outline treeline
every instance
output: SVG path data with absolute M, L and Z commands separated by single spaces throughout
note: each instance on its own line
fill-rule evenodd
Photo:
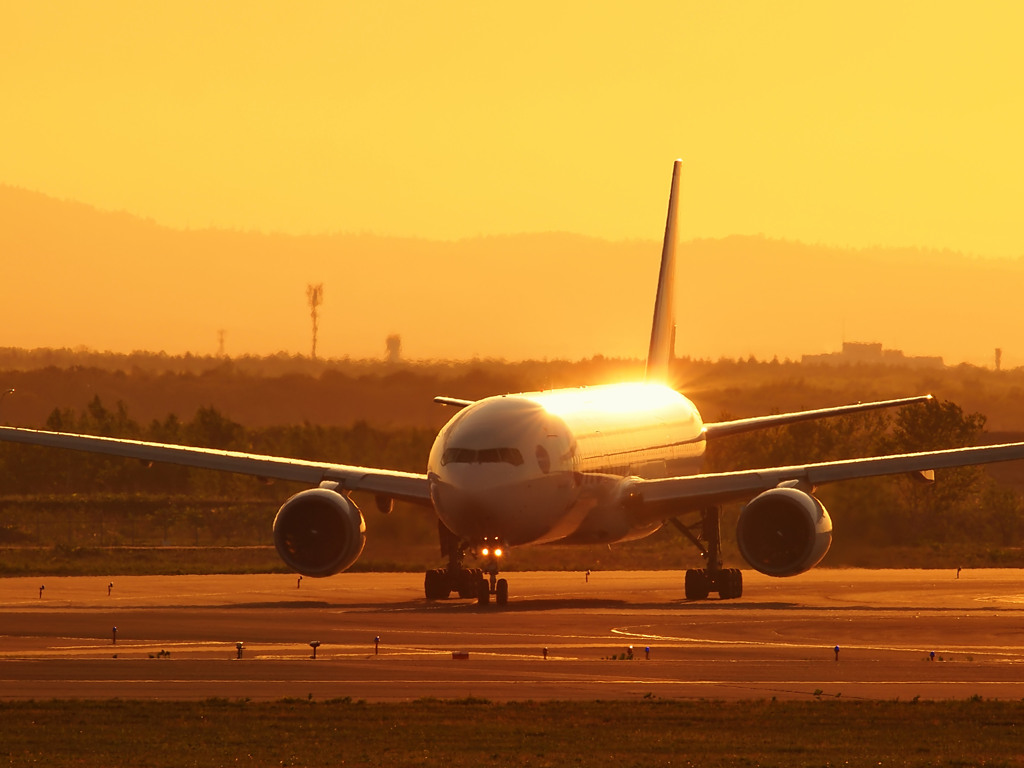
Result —
M 111 367 L 86 365 L 95 359 L 85 352 L 73 365 L 0 367 L 0 393 L 14 387 L 16 393 L 0 399 L 0 424 L 40 428 L 55 408 L 80 408 L 97 395 L 105 403 L 122 403 L 143 424 L 171 413 L 190 414 L 209 406 L 249 428 L 308 423 L 346 427 L 362 420 L 381 428 L 425 427 L 437 431 L 452 414 L 432 401 L 437 394 L 472 399 L 511 392 L 600 384 L 643 377 L 643 361 L 596 357 L 578 361 L 542 360 L 511 362 L 496 360 L 442 361 L 390 364 L 383 361 L 321 360 L 281 357 L 242 359 L 171 357 L 139 353 L 166 366 L 134 366 L 134 356 L 112 356 Z M 671 383 L 694 401 L 707 421 L 714 421 L 727 412 L 739 417 L 928 393 L 986 415 L 988 429 L 995 432 L 1024 432 L 1024 370 L 996 371 L 968 366 L 920 371 L 893 365 L 806 365 L 796 362 L 748 358 L 711 361 L 684 359 L 674 361 Z M 283 373 L 272 366 L 281 360 Z
M 84 366 L 0 369 L 0 392 L 13 388 L 16 392 L 0 401 L 0 423 L 39 429 L 54 408 L 79 407 L 97 395 L 106 403 L 123 403 L 142 423 L 164 418 L 167 413 L 190 414 L 203 407 L 213 407 L 245 426 L 260 427 L 308 422 L 328 426 L 350 426 L 360 420 L 382 427 L 430 427 L 437 431 L 451 415 L 450 409 L 434 404 L 433 397 L 443 395 L 477 399 L 494 394 L 607 382 L 642 375 L 642 363 L 596 358 L 586 361 L 526 361 L 514 363 L 485 360 L 479 361 L 388 364 L 374 361 L 306 361 L 313 373 L 302 373 L 300 367 L 277 376 L 234 359 L 208 359 L 201 370 L 114 368 Z
M 267 355 L 228 355 L 196 354 L 171 355 L 165 352 L 137 351 L 126 353 L 93 350 L 86 348 L 43 348 L 27 349 L 12 347 L 0 347 L 0 371 L 31 371 L 45 369 L 94 369 L 103 371 L 138 374 L 183 374 L 202 375 L 226 370 L 234 373 L 260 377 L 301 376 L 317 377 L 327 372 L 341 373 L 349 376 L 382 375 L 409 368 L 429 368 L 433 375 L 443 378 L 447 375 L 454 375 L 474 364 L 527 367 L 537 363 L 509 363 L 491 359 L 469 362 L 462 360 L 390 361 L 383 358 L 312 358 L 307 355 L 284 352 Z

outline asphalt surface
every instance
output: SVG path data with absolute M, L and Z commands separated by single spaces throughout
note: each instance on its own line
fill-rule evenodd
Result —
M 772 579 L 747 571 L 743 599 L 686 602 L 680 572 L 509 573 L 511 602 L 501 610 L 458 599 L 429 603 L 422 598 L 422 574 L 342 574 L 322 581 L 286 575 L 135 577 L 94 578 L 0 578 L 0 699 L 205 699 L 348 698 L 371 701 L 477 697 L 493 700 L 688 698 L 725 699 L 805 699 L 833 697 L 895 700 L 985 698 L 1024 700 L 1024 571 L 1013 570 L 885 571 L 820 569 L 792 579 Z

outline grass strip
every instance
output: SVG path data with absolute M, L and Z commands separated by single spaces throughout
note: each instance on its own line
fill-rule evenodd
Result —
M 459 701 L 422 700 L 396 704 L 374 704 L 347 700 L 258 702 L 217 700 L 195 702 L 105 701 L 36 701 L 0 704 L 0 754 L 6 764 L 89 767 L 140 766 L 436 766 L 526 765 L 531 766 L 790 766 L 1023 766 L 1024 703 L 974 699 L 943 702 L 777 701 L 642 701 L 493 703 L 475 699 Z

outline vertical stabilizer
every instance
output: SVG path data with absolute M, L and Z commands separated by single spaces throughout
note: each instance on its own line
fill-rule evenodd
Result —
M 676 160 L 674 164 L 659 277 L 646 370 L 646 380 L 668 382 L 669 365 L 674 353 L 675 331 L 674 296 L 676 249 L 677 241 L 677 213 L 680 190 L 680 183 L 682 160 Z

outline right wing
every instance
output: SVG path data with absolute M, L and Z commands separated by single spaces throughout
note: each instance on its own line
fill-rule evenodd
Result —
M 631 478 L 625 484 L 624 490 L 637 518 L 648 520 L 658 519 L 668 513 L 698 509 L 730 501 L 748 499 L 762 492 L 781 486 L 795 487 L 809 491 L 821 485 L 844 480 L 896 474 L 906 474 L 947 468 L 1024 459 L 1024 443 L 1007 444 L 843 460 L 800 465 L 656 479 Z
M 144 462 L 159 462 L 316 485 L 324 481 L 335 481 L 345 490 L 365 491 L 380 496 L 422 504 L 430 504 L 427 475 L 388 470 L 309 461 L 230 451 L 112 438 L 4 427 L 0 427 L 0 441 L 13 442 L 60 448 L 138 459 Z

